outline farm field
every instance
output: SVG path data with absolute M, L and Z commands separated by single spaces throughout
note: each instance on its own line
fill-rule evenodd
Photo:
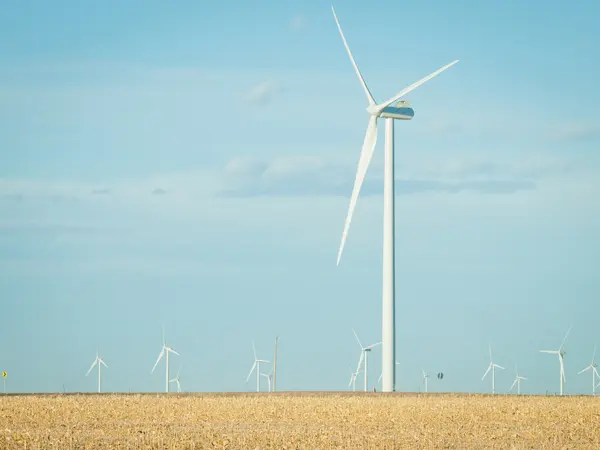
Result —
M 600 448 L 600 398 L 588 396 L 568 397 L 444 394 L 320 393 L 280 393 L 183 394 L 68 394 L 12 395 L 0 396 L 0 449 L 20 448 L 91 449 L 155 448 L 302 449 L 345 448 L 349 449 L 488 448 Z

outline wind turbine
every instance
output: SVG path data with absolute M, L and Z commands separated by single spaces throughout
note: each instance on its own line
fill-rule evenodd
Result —
M 356 371 L 360 370 L 360 366 L 362 361 L 364 360 L 364 391 L 366 392 L 368 389 L 368 353 L 376 346 L 382 344 L 380 342 L 364 347 L 363 346 L 355 330 L 353 328 L 352 330 L 361 348 L 361 356 L 359 362 L 359 369 Z
M 253 371 L 256 369 L 256 391 L 259 392 L 260 390 L 260 364 L 263 363 L 269 363 L 269 361 L 265 360 L 261 360 L 257 358 L 254 342 L 253 340 L 252 344 L 254 356 L 254 362 L 250 371 L 246 379 L 246 383 L 247 383 Z
M 163 345 L 160 353 L 152 369 L 151 373 L 153 373 L 160 360 L 165 356 L 166 360 L 165 361 L 165 392 L 169 393 L 169 353 L 173 353 L 179 356 L 181 355 L 171 347 L 166 344 L 164 332 L 164 326 L 163 328 Z
M 86 374 L 87 377 L 92 370 L 97 364 L 98 368 L 98 393 L 102 392 L 101 391 L 101 365 L 107 366 L 103 359 L 104 358 L 99 357 L 98 352 L 97 350 L 96 355 L 96 357 L 93 363 Z
M 593 356 L 591 364 L 579 372 L 578 371 L 578 375 L 590 370 L 592 371 L 592 394 L 595 395 L 595 390 L 597 386 L 596 383 L 596 376 L 600 381 L 600 374 L 598 374 L 597 367 L 598 367 L 595 361 L 596 346 L 595 344 L 594 349 Z M 600 386 L 600 383 L 597 385 Z
M 355 372 L 351 367 L 351 374 L 349 383 L 348 387 L 352 387 L 353 392 L 356 391 L 356 380 L 360 369 L 360 365 Z M 361 358 L 358 363 L 362 363 L 362 351 L 361 353 Z
M 411 120 L 415 113 L 406 102 L 398 100 L 416 88 L 458 62 L 454 61 L 400 91 L 395 95 L 382 103 L 376 103 L 357 65 L 346 41 L 336 14 L 332 5 L 333 15 L 348 55 L 365 93 L 368 101 L 367 111 L 370 116 L 360 156 L 355 180 L 337 258 L 338 266 L 343 251 L 353 213 L 356 205 L 361 187 L 365 177 L 375 148 L 377 137 L 377 118 L 386 118 L 385 138 L 384 189 L 383 267 L 382 324 L 382 371 L 383 375 L 382 392 L 395 392 L 395 287 L 394 282 L 395 272 L 394 251 L 395 253 L 394 220 L 394 120 Z
M 558 355 L 560 367 L 560 376 L 559 374 L 560 382 L 560 395 L 563 395 L 563 386 L 566 380 L 564 369 L 564 355 L 567 353 L 563 349 L 564 345 L 571 330 L 572 325 L 568 330 L 565 336 L 561 345 L 558 350 L 540 350 L 541 353 L 555 354 Z
M 170 382 L 175 382 L 177 387 L 177 391 L 178 393 L 182 392 L 180 382 L 180 374 L 181 366 L 177 373 L 177 376 L 169 381 Z
M 380 375 L 379 379 L 378 377 L 378 383 L 377 381 L 378 385 L 381 381 L 383 376 L 383 371 Z M 395 363 L 395 365 L 399 365 L 400 364 L 397 360 Z
M 273 367 L 270 372 L 266 374 L 264 373 L 259 374 L 267 379 L 268 385 L 268 391 L 270 392 L 272 391 L 271 386 L 272 388 L 273 371 Z
M 520 394 L 520 385 L 522 380 L 528 380 L 527 378 L 523 377 L 518 374 L 518 369 L 516 365 L 515 364 L 516 377 L 509 391 L 510 392 L 512 393 L 513 390 L 515 385 L 517 386 L 517 394 Z
M 490 363 L 487 369 L 482 378 L 482 380 L 485 379 L 485 378 L 490 370 L 492 371 L 492 394 L 496 393 L 495 392 L 495 369 L 497 368 L 503 370 L 505 370 L 505 368 L 494 363 L 492 358 L 491 343 L 489 346 Z
M 426 372 L 422 368 L 422 374 L 423 380 L 425 387 L 425 391 L 427 394 L 428 390 L 428 376 Z

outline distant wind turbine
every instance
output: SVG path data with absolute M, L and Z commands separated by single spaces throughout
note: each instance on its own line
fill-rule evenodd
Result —
M 177 373 L 176 377 L 168 381 L 171 382 L 175 382 L 177 387 L 177 391 L 178 393 L 182 392 L 181 388 L 180 379 L 180 374 L 181 366 Z
M 495 369 L 497 368 L 503 370 L 505 370 L 505 368 L 494 363 L 492 357 L 491 345 L 490 343 L 489 348 L 490 363 L 487 369 L 482 378 L 482 381 L 486 377 L 490 370 L 491 370 L 492 374 L 492 394 L 495 394 Z
M 592 395 L 595 395 L 595 391 L 596 387 L 600 386 L 600 383 L 596 386 L 596 376 L 600 382 L 600 375 L 599 373 L 598 375 L 597 367 L 598 367 L 596 363 L 595 364 L 596 344 L 594 347 L 593 357 L 591 363 L 585 368 L 579 372 L 578 371 L 578 375 L 583 373 L 589 370 L 591 370 L 592 374 Z
M 560 368 L 560 395 L 563 395 L 563 390 L 564 392 L 563 386 L 566 381 L 565 373 L 564 368 L 564 355 L 567 353 L 563 349 L 564 346 L 572 327 L 572 325 L 568 330 L 563 340 L 561 345 L 558 350 L 540 350 L 541 353 L 555 354 L 558 355 Z
M 517 366 L 515 364 L 516 377 L 509 391 L 510 392 L 512 393 L 513 390 L 516 384 L 517 387 L 517 394 L 520 394 L 520 385 L 522 380 L 528 380 L 528 379 L 519 375 Z
M 427 394 L 428 390 L 428 376 L 426 372 L 422 368 L 422 375 L 425 388 L 425 391 Z
M 352 387 L 352 391 L 356 391 L 356 381 L 360 368 L 360 366 L 355 370 L 351 368 L 351 372 L 350 381 L 348 387 Z M 361 354 L 361 358 L 358 363 L 362 363 L 362 352 Z
M 364 347 L 363 346 L 355 330 L 353 328 L 352 330 L 361 349 L 361 357 L 359 361 L 359 367 L 360 369 L 360 364 L 364 359 L 364 391 L 367 392 L 368 390 L 368 353 L 376 346 L 382 344 L 380 342 Z
M 272 386 L 273 372 L 273 368 L 270 369 L 272 370 L 268 373 L 261 373 L 260 375 L 266 378 L 268 383 L 268 391 L 271 392 L 272 392 Z
M 102 392 L 101 391 L 101 365 L 107 366 L 103 359 L 104 358 L 99 357 L 98 352 L 97 350 L 96 357 L 93 363 L 86 374 L 87 377 L 92 370 L 97 364 L 98 368 L 98 393 Z
M 166 369 L 165 376 L 165 392 L 169 393 L 169 353 L 173 353 L 176 355 L 180 356 L 180 354 L 172 348 L 166 344 L 165 338 L 164 327 L 163 328 L 163 345 L 160 353 L 152 369 L 151 373 L 153 373 L 160 360 L 165 356 L 165 371 Z
M 263 363 L 269 363 L 269 361 L 265 360 L 261 360 L 257 358 L 254 341 L 253 340 L 252 345 L 254 357 L 254 361 L 251 369 L 246 379 L 246 383 L 247 383 L 253 371 L 256 369 L 256 392 L 260 392 L 260 364 Z
M 383 376 L 383 372 L 381 372 L 380 377 L 378 379 L 378 384 L 381 383 Z M 395 365 L 399 365 L 399 362 L 397 361 L 396 360 Z

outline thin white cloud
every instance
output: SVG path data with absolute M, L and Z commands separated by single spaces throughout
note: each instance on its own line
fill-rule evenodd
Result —
M 298 14 L 291 20 L 290 25 L 291 30 L 296 32 L 305 29 L 308 23 L 307 19 L 304 15 L 300 14 Z
M 351 192 L 354 176 L 354 164 L 332 160 L 322 157 L 308 156 L 277 157 L 268 161 L 251 158 L 237 159 L 230 162 L 223 174 L 223 188 L 219 195 L 233 197 L 274 196 L 348 196 Z M 431 163 L 414 163 L 396 179 L 398 194 L 405 194 L 432 191 L 453 193 L 464 191 L 472 191 L 482 193 L 507 193 L 535 189 L 538 181 L 544 177 L 568 172 L 570 166 L 564 161 L 545 158 L 533 158 L 516 162 L 504 163 L 486 159 L 473 160 L 455 158 Z M 376 171 L 371 171 L 363 186 L 362 193 L 366 195 L 381 194 L 381 175 Z
M 552 129 L 548 134 L 548 139 L 555 141 L 575 141 L 591 139 L 600 137 L 600 125 L 582 122 L 580 123 L 574 123 L 562 124 L 552 128 Z
M 255 105 L 264 105 L 270 102 L 273 98 L 280 90 L 278 86 L 272 80 L 267 80 L 256 85 L 251 88 L 247 93 L 245 97 L 246 102 Z

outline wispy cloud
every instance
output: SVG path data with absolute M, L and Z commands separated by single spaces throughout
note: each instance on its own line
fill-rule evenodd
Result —
M 578 141 L 599 138 L 600 136 L 600 126 L 596 124 L 586 123 L 571 123 L 561 125 L 554 128 L 548 134 L 548 139 L 555 141 Z
M 273 98 L 280 90 L 280 89 L 276 83 L 270 80 L 267 80 L 256 85 L 251 88 L 247 93 L 245 97 L 246 102 L 253 105 L 264 105 L 270 102 Z
M 165 189 L 158 187 L 152 191 L 152 195 L 158 196 L 167 194 L 167 192 Z
M 268 161 L 251 158 L 238 158 L 229 162 L 223 171 L 223 189 L 219 192 L 219 196 L 232 197 L 275 196 L 349 196 L 354 182 L 355 166 L 319 157 L 281 157 Z M 455 193 L 465 191 L 484 193 L 513 193 L 518 191 L 535 189 L 538 178 L 549 174 L 564 172 L 569 167 L 556 161 L 523 161 L 517 164 L 503 164 L 490 161 L 471 161 L 457 159 L 435 164 L 423 164 L 417 165 L 396 179 L 397 194 L 410 194 L 422 192 L 440 192 Z M 379 195 L 382 191 L 381 175 L 371 170 L 364 183 L 361 191 L 363 195 Z
M 302 14 L 298 14 L 292 19 L 290 23 L 290 27 L 292 31 L 300 31 L 306 28 L 308 22 L 306 17 Z

